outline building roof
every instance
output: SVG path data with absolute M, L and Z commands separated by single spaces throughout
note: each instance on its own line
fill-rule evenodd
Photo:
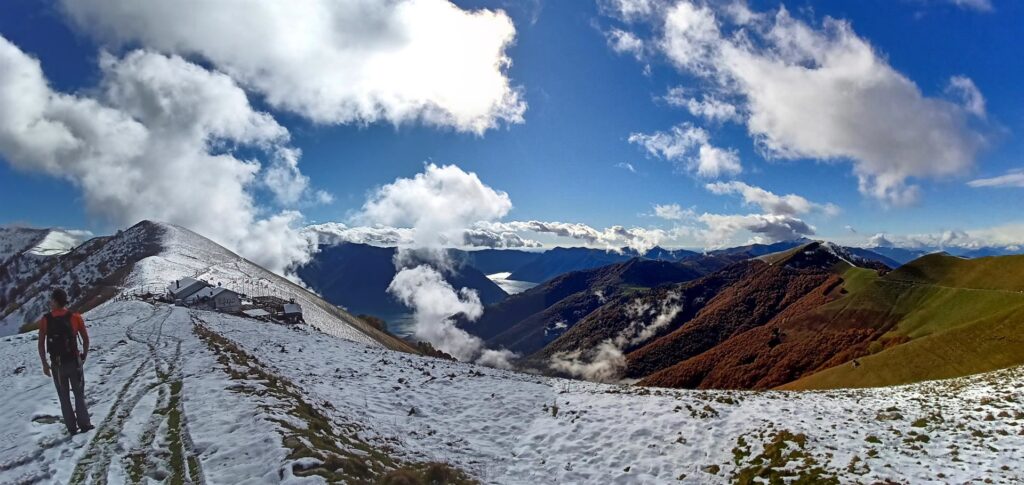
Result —
M 252 309 L 243 311 L 244 314 L 251 317 L 264 317 L 272 315 L 265 310 L 256 308 L 258 309 Z
M 301 314 L 302 312 L 301 308 L 298 304 L 292 303 L 287 304 L 283 305 L 283 313 L 287 315 L 290 314 Z
M 215 287 L 211 286 L 205 288 L 191 296 L 189 300 L 195 299 L 214 298 L 226 292 L 237 295 L 238 294 L 226 288 L 220 287 Z
M 188 277 L 176 281 L 169 286 L 168 289 L 169 293 L 176 299 L 180 299 L 185 298 L 210 285 L 208 283 Z

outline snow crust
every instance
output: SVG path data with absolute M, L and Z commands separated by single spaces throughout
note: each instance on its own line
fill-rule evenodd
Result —
M 254 384 L 247 377 L 240 380 L 196 333 L 197 324 L 238 346 L 272 373 L 293 382 L 304 398 L 339 427 L 353 427 L 360 438 L 408 461 L 447 461 L 487 483 L 728 483 L 771 447 L 772 440 L 783 436 L 780 449 L 790 454 L 778 473 L 797 473 L 815 467 L 844 483 L 962 481 L 1020 482 L 1024 442 L 1024 369 L 1018 368 L 965 378 L 881 389 L 812 392 L 692 391 L 638 388 L 547 378 L 395 352 L 332 336 L 307 327 L 297 328 L 171 306 L 119 301 L 106 304 L 85 315 L 96 348 L 86 365 L 86 380 L 96 431 L 67 440 L 60 424 L 51 421 L 60 412 L 50 380 L 41 374 L 32 334 L 0 338 L 0 484 L 39 481 L 68 482 L 77 467 L 123 484 L 130 471 L 132 452 L 148 457 L 151 475 L 167 467 L 163 452 L 167 425 L 154 418 L 154 410 L 166 404 L 174 376 L 180 377 L 186 452 L 195 456 L 205 483 L 323 483 L 320 477 L 298 477 L 291 471 L 303 462 L 289 459 L 280 425 L 280 400 L 265 393 L 238 390 Z M 103 431 L 114 429 L 114 439 L 100 440 Z

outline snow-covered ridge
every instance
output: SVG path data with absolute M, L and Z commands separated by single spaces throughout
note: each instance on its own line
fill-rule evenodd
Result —
M 68 241 L 63 237 L 48 237 L 49 231 L 40 231 L 39 236 L 29 248 L 34 250 L 42 243 L 46 245 L 39 251 L 24 251 L 0 266 L 0 291 L 4 305 L 0 310 L 0 336 L 17 332 L 20 326 L 34 321 L 47 310 L 47 298 L 51 287 L 60 286 L 66 290 L 75 308 L 89 308 L 116 295 L 120 290 L 120 281 L 136 261 L 158 251 L 157 232 L 150 223 L 141 223 L 111 236 L 93 238 L 62 254 L 42 255 L 45 251 L 59 248 Z
M 0 267 L 0 336 L 16 333 L 20 327 L 36 320 L 46 311 L 47 294 L 54 285 L 67 289 L 74 309 L 89 309 L 122 293 L 162 292 L 170 282 L 186 276 L 200 278 L 244 294 L 277 296 L 286 300 L 293 299 L 302 306 L 305 322 L 326 333 L 370 345 L 382 345 L 390 348 L 410 350 L 407 344 L 370 326 L 292 282 L 245 259 L 206 238 L 179 226 L 145 221 L 110 236 L 93 238 L 67 251 L 73 234 L 42 230 L 21 230 L 7 233 L 8 246 L 21 251 Z
M 40 242 L 47 234 L 48 230 L 12 227 L 0 227 L 0 264 L 6 263 L 11 258 L 28 250 Z
M 160 292 L 172 281 L 185 277 L 201 279 L 237 292 L 252 295 L 270 295 L 289 300 L 293 299 L 301 305 L 305 322 L 328 334 L 371 345 L 387 345 L 393 347 L 399 343 L 318 297 L 302 287 L 243 258 L 208 239 L 184 228 L 169 224 L 155 223 L 162 232 L 160 239 L 161 249 L 158 254 L 144 258 L 135 264 L 133 269 L 124 282 L 124 291 L 135 292 L 145 290 Z
M 89 233 L 82 231 L 69 231 L 58 229 L 42 229 L 11 227 L 0 227 L 0 264 L 6 263 L 11 258 L 21 254 L 30 254 L 40 256 L 53 256 L 66 254 L 85 240 Z
M 66 254 L 79 245 L 85 240 L 88 233 L 80 232 L 76 231 L 72 232 L 61 230 L 48 230 L 46 234 L 41 241 L 28 250 L 29 253 L 41 256 L 53 256 Z

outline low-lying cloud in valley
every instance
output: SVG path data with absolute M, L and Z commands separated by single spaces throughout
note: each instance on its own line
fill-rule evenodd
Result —
M 414 311 L 414 336 L 425 341 L 463 361 L 473 361 L 494 367 L 509 368 L 514 354 L 504 350 L 487 349 L 481 339 L 456 326 L 454 318 L 460 315 L 469 321 L 478 319 L 484 310 L 477 291 L 467 288 L 455 289 L 445 279 L 443 274 L 457 270 L 446 249 L 454 242 L 461 242 L 468 228 L 478 223 L 496 220 L 506 215 L 513 208 L 508 194 L 485 185 L 475 173 L 466 172 L 454 165 L 439 166 L 431 163 L 424 165 L 424 171 L 410 178 L 402 178 L 373 190 L 355 220 L 380 227 L 402 226 L 394 232 L 399 237 L 394 262 L 397 272 L 387 291 Z
M 598 382 L 618 382 L 622 380 L 622 374 L 626 367 L 625 352 L 638 347 L 655 336 L 673 320 L 683 308 L 679 293 L 670 293 L 656 304 L 647 303 L 641 300 L 634 300 L 627 308 L 628 325 L 617 333 L 614 337 L 603 341 L 591 349 L 558 352 L 551 356 L 547 365 L 553 370 L 576 377 Z

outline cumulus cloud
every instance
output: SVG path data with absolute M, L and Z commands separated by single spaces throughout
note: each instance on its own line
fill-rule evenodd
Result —
M 914 180 L 960 175 L 971 168 L 986 139 L 969 125 L 970 115 L 978 113 L 980 94 L 965 106 L 924 95 L 914 82 L 891 67 L 885 59 L 845 21 L 827 18 L 817 27 L 793 18 L 783 6 L 772 14 L 749 13 L 741 23 L 733 11 L 717 12 L 710 6 L 683 0 L 647 17 L 661 52 L 681 71 L 699 78 L 716 91 L 739 100 L 747 130 L 767 155 L 775 158 L 851 161 L 860 192 L 892 206 L 914 203 L 920 191 Z M 657 146 L 673 146 L 663 136 Z
M 507 194 L 484 184 L 475 173 L 467 172 L 454 165 L 439 166 L 431 163 L 424 166 L 424 171 L 411 178 L 400 178 L 373 191 L 355 219 L 379 227 L 397 226 L 405 229 L 400 235 L 394 261 L 397 272 L 387 290 L 414 311 L 414 334 L 464 362 L 474 360 L 481 364 L 507 368 L 511 366 L 509 359 L 516 355 L 506 351 L 486 349 L 482 340 L 454 325 L 453 316 L 460 314 L 470 321 L 478 319 L 483 314 L 483 306 L 475 290 L 464 288 L 457 290 L 446 281 L 442 272 L 452 271 L 455 265 L 444 248 L 448 245 L 464 242 L 468 232 L 471 238 L 484 233 L 475 230 L 475 224 L 487 223 L 503 217 L 513 207 Z M 334 232 L 344 232 L 345 227 L 333 226 Z
M 311 191 L 309 178 L 301 173 L 298 164 L 301 153 L 300 149 L 283 147 L 277 149 L 272 157 L 271 163 L 266 169 L 262 177 L 263 186 L 270 190 L 279 204 L 284 205 L 294 205 L 301 202 L 312 203 L 329 203 L 333 202 L 333 196 L 327 192 L 322 190 Z
M 726 215 L 705 213 L 697 218 L 708 227 L 700 234 L 710 247 L 722 247 L 731 242 L 734 236 L 743 231 L 747 231 L 756 235 L 766 242 L 774 242 L 792 240 L 814 235 L 815 229 L 800 219 L 787 215 L 773 214 Z
M 986 102 L 984 97 L 971 78 L 964 76 L 952 76 L 946 91 L 958 97 L 959 97 L 965 110 L 980 118 L 986 118 Z
M 500 219 L 512 209 L 512 203 L 507 193 L 495 190 L 483 183 L 475 173 L 466 172 L 454 165 L 440 166 L 430 163 L 425 165 L 424 171 L 411 178 L 400 178 L 375 190 L 369 197 L 356 219 L 362 222 L 390 226 L 414 228 L 417 246 L 432 247 L 462 240 L 464 230 L 472 226 L 475 222 Z
M 540 234 L 545 234 L 582 241 L 589 245 L 602 245 L 608 250 L 618 252 L 623 246 L 639 253 L 645 252 L 656 246 L 669 235 L 665 230 L 634 227 L 628 228 L 618 225 L 605 228 L 600 230 L 582 223 L 534 221 L 518 221 L 479 223 L 476 227 L 482 227 L 492 231 L 513 232 L 528 232 Z
M 735 150 L 723 149 L 710 144 L 710 136 L 707 131 L 688 123 L 683 123 L 673 127 L 668 131 L 658 131 L 650 134 L 633 133 L 628 137 L 629 142 L 640 145 L 648 154 L 679 163 L 681 167 L 696 174 L 701 177 L 712 178 L 735 175 L 743 171 L 738 154 Z
M 678 204 L 656 204 L 654 207 L 654 215 L 659 218 L 671 221 L 678 221 L 694 217 L 694 211 L 691 209 L 683 208 Z
M 351 227 L 339 222 L 328 222 L 328 223 L 309 225 L 303 231 L 313 233 L 321 245 L 335 245 L 345 243 L 364 244 L 381 247 L 415 246 L 416 242 L 415 229 L 385 226 L 355 226 Z M 460 241 L 452 241 L 454 247 L 511 249 L 512 248 L 535 248 L 543 246 L 540 242 L 525 238 L 513 232 L 500 232 L 477 228 L 464 229 Z
M 1024 187 L 1024 169 L 1013 169 L 1002 175 L 996 177 L 976 179 L 968 182 L 968 186 L 977 188 L 986 187 Z
M 298 212 L 286 211 L 264 218 L 267 208 L 257 206 L 252 191 L 264 170 L 258 160 L 236 156 L 235 148 L 244 147 L 274 160 L 286 156 L 291 183 L 283 199 L 296 200 L 309 186 L 296 167 L 298 152 L 288 147 L 289 133 L 268 114 L 253 110 L 244 91 L 225 75 L 172 56 L 136 50 L 120 58 L 105 54 L 100 57 L 101 83 L 92 96 L 64 94 L 50 89 L 39 62 L 0 36 L 0 154 L 16 168 L 63 178 L 81 188 L 88 212 L 121 226 L 152 218 L 189 227 L 281 274 L 291 266 L 308 260 L 313 243 L 295 230 L 302 217 Z
M 894 243 L 883 233 L 878 233 L 869 238 L 868 245 L 870 247 L 893 247 Z
M 512 86 L 506 74 L 511 62 L 504 52 L 515 40 L 515 27 L 504 11 L 464 10 L 446 0 L 344 1 L 316 0 L 297 3 L 253 2 L 230 2 L 98 0 L 62 0 L 63 10 L 79 29 L 112 45 L 141 45 L 161 52 L 201 57 L 251 90 L 261 93 L 270 106 L 302 115 L 318 123 L 369 123 L 383 121 L 395 124 L 417 121 L 479 134 L 504 122 L 521 123 L 526 106 L 519 90 Z
M 646 18 L 653 14 L 662 8 L 662 0 L 599 0 L 598 3 L 601 9 L 608 14 L 615 16 L 625 21 L 630 22 Z
M 524 238 L 515 232 L 507 231 L 502 232 L 490 231 L 483 229 L 467 229 L 463 234 L 463 245 L 471 247 L 481 247 L 501 249 L 520 248 L 537 248 L 543 246 L 540 242 L 533 240 Z
M 832 203 L 822 204 L 812 202 L 801 196 L 794 194 L 778 195 L 764 189 L 746 184 L 738 181 L 710 183 L 705 186 L 709 191 L 717 195 L 736 194 L 742 197 L 745 205 L 754 205 L 759 207 L 765 212 L 771 214 L 795 216 L 801 214 L 806 214 L 813 211 L 819 211 L 830 216 L 839 214 L 839 208 Z
M 335 245 L 345 243 L 351 243 L 364 244 L 381 247 L 394 247 L 411 245 L 415 239 L 410 228 L 399 228 L 384 226 L 361 226 L 351 227 L 338 221 L 306 226 L 303 230 L 310 233 L 323 245 Z
M 669 105 L 685 108 L 693 115 L 714 122 L 737 121 L 743 120 L 738 109 L 734 104 L 720 99 L 712 94 L 703 94 L 700 99 L 689 96 L 686 89 L 681 87 L 671 88 L 663 98 Z
M 606 33 L 607 42 L 614 52 L 621 54 L 627 54 L 632 56 L 639 60 L 643 59 L 645 46 L 642 40 L 630 32 L 619 29 L 612 29 Z
M 977 229 L 951 229 L 928 233 L 902 235 L 882 234 L 877 234 L 869 240 L 869 244 L 873 246 L 914 248 L 919 249 L 947 249 L 951 248 L 974 249 L 989 247 L 997 247 L 1017 250 L 1024 245 L 1024 223 L 1010 223 L 1001 225 Z

